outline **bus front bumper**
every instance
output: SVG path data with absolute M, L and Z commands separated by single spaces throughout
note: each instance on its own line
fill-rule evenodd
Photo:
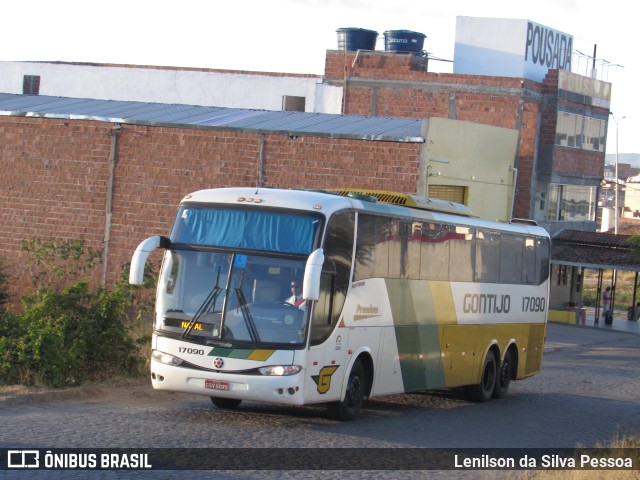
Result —
M 151 377 L 153 389 L 224 398 L 288 405 L 300 405 L 304 403 L 303 394 L 304 370 L 294 375 L 283 376 L 249 375 L 204 371 L 165 364 L 151 359 Z

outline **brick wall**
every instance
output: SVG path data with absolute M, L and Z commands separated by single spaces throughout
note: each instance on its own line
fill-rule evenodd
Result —
M 575 148 L 561 147 L 554 147 L 552 169 L 553 173 L 568 174 L 574 174 L 580 171 L 580 175 L 586 177 L 602 177 L 603 168 L 602 157 L 601 153 L 590 151 L 579 151 Z
M 2 228 L 0 228 L 0 257 L 10 268 L 8 273 L 12 276 L 9 281 L 13 293 L 30 284 L 30 272 L 24 271 L 20 242 L 35 237 L 84 238 L 90 246 L 100 246 L 103 239 L 106 188 L 108 175 L 107 164 L 110 148 L 108 126 L 95 122 L 48 120 L 33 118 L 2 117 L 0 121 L 0 135 L 2 142 L 0 149 L 0 214 Z
M 1 116 L 0 121 L 0 137 L 4 140 L 0 149 L 0 215 L 3 227 L 0 231 L 0 257 L 9 265 L 10 287 L 15 301 L 30 288 L 30 272 L 26 271 L 20 248 L 21 239 L 40 238 L 84 239 L 89 247 L 102 249 L 105 232 L 112 124 L 93 121 Z M 120 264 L 129 261 L 137 244 L 146 237 L 156 234 L 169 234 L 178 203 L 188 193 L 199 189 L 229 186 L 256 186 L 258 182 L 261 134 L 227 130 L 170 128 L 123 124 L 118 136 L 107 280 L 110 285 L 120 275 Z M 309 188 L 352 186 L 374 189 L 391 189 L 413 193 L 417 191 L 420 144 L 384 142 L 304 136 L 293 139 L 286 135 L 264 134 L 262 180 L 266 187 Z

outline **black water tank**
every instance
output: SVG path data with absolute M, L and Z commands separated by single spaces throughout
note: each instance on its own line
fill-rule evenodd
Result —
M 384 32 L 385 42 L 385 51 L 389 52 L 406 53 L 422 53 L 424 41 L 426 35 L 416 32 L 405 30 L 389 30 Z
M 370 30 L 358 28 L 341 28 L 336 31 L 338 34 L 338 49 L 341 50 L 353 51 L 362 50 L 375 50 L 376 43 L 378 35 L 378 32 Z

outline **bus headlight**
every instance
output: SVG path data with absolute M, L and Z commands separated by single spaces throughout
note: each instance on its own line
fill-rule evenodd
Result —
M 152 358 L 156 361 L 165 364 L 173 366 L 177 366 L 181 364 L 183 360 L 170 354 L 154 350 L 152 353 Z
M 268 376 L 287 376 L 294 375 L 298 373 L 302 370 L 302 367 L 298 365 L 291 365 L 283 366 L 277 365 L 279 366 L 268 366 L 259 368 L 259 372 L 263 375 Z

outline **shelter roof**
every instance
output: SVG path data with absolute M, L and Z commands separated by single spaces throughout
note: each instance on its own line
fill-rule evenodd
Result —
M 562 264 L 596 269 L 640 271 L 640 256 L 632 251 L 627 241 L 632 235 L 618 235 L 610 233 L 588 232 L 572 230 L 563 230 L 553 238 L 551 253 L 551 262 L 555 264 Z

